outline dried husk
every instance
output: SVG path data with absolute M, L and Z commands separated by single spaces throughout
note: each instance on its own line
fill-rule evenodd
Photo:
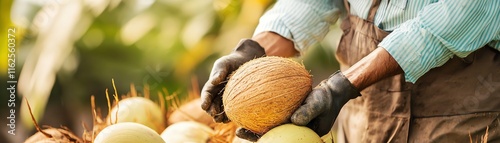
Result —
M 216 123 L 214 127 L 214 133 L 210 138 L 210 140 L 206 143 L 231 143 L 231 140 L 232 142 L 234 138 L 236 138 L 235 132 L 238 127 L 234 122 L 230 122 L 228 123 Z
M 215 123 L 212 117 L 202 109 L 201 108 L 201 99 L 197 98 L 183 105 L 176 110 L 172 112 L 169 116 L 167 123 L 170 125 L 178 122 L 187 121 L 194 121 L 210 126 Z
M 49 142 L 58 143 L 62 142 L 67 143 L 82 143 L 83 141 L 77 136 L 68 130 L 64 128 L 58 128 L 48 127 L 48 128 L 38 132 L 33 135 L 27 139 L 26 138 L 25 143 L 47 143 Z

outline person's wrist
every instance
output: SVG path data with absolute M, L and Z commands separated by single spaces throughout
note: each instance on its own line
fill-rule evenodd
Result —
M 267 55 L 272 56 L 291 57 L 296 56 L 298 52 L 299 51 L 295 50 L 293 41 L 290 40 L 276 33 L 268 31 L 257 34 L 251 39 L 259 43 L 265 50 Z
M 360 92 L 357 88 L 341 71 L 337 71 L 337 72 L 333 74 L 329 81 L 331 86 L 330 88 L 334 91 L 332 92 L 340 92 L 338 93 L 333 93 L 339 95 L 346 97 L 345 98 L 346 102 L 351 99 L 361 96 Z
M 399 74 L 403 73 L 403 71 L 399 65 L 393 57 L 383 48 L 379 47 L 348 69 L 343 72 L 348 80 L 360 91 L 364 89 L 374 83 L 388 77 Z M 379 63 L 383 64 L 382 67 Z

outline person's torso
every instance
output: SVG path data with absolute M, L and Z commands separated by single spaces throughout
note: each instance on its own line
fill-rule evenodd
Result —
M 471 135 L 484 135 L 487 127 L 494 131 L 498 130 L 498 123 L 493 121 L 498 120 L 498 90 L 491 86 L 498 78 L 498 57 L 499 53 L 487 48 L 482 48 L 465 59 L 456 57 L 442 67 L 426 74 L 415 86 L 406 86 L 401 75 L 385 79 L 373 85 L 362 91 L 362 96 L 350 101 L 343 108 L 336 123 L 342 130 L 336 129 L 338 136 L 343 137 L 340 142 L 344 141 L 349 142 L 454 142 L 466 140 Z M 380 35 L 381 31 L 371 24 L 370 20 L 366 21 L 371 5 L 371 1 L 350 0 L 351 14 L 355 16 L 351 16 L 342 23 L 341 27 L 344 32 L 337 50 L 337 57 L 342 65 L 350 66 L 377 47 L 377 43 L 383 39 Z M 393 0 L 382 0 L 374 18 L 374 23 L 383 30 L 390 32 L 406 21 L 418 16 L 418 12 L 427 5 L 422 3 L 433 1 L 416 1 L 412 3 L 406 0 L 401 1 Z M 498 132 L 492 132 L 490 136 L 492 140 L 498 139 Z M 356 16 L 366 19 L 361 21 Z M 414 5 L 420 2 L 423 2 L 419 5 Z M 444 120 L 438 120 L 441 116 Z M 467 127 L 472 124 L 475 127 Z

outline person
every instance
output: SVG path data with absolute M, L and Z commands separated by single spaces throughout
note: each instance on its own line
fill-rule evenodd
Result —
M 218 122 L 230 122 L 224 112 L 221 96 L 227 76 L 245 62 L 263 56 L 274 56 L 291 57 L 299 55 L 324 38 L 331 24 L 335 23 L 339 17 L 344 17 L 341 26 L 343 33 L 336 51 L 336 56 L 341 66 L 339 70 L 313 88 L 304 102 L 293 114 L 290 119 L 292 123 L 309 127 L 321 136 L 332 130 L 337 142 L 469 142 L 487 134 L 486 141 L 491 142 L 500 142 L 500 1 L 494 0 L 471 1 L 467 0 L 337 0 L 280 0 L 262 16 L 252 38 L 243 40 L 238 44 L 233 52 L 216 60 L 208 80 L 201 91 L 202 101 L 201 107 Z M 253 141 L 258 140 L 259 135 L 242 128 L 236 131 L 236 136 Z

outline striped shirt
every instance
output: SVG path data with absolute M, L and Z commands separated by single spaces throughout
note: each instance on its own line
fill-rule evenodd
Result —
M 459 57 L 464 57 L 483 46 L 488 45 L 500 51 L 500 0 L 394 0 L 382 0 L 373 22 L 383 30 L 391 32 L 379 45 L 387 50 L 398 63 L 405 72 L 406 81 L 414 82 L 431 69 L 442 65 L 455 55 Z M 294 42 L 296 49 L 301 52 L 322 40 L 328 32 L 330 25 L 336 22 L 345 10 L 342 0 L 279 0 L 274 6 L 261 17 L 260 22 L 256 29 L 255 34 L 265 31 L 273 31 Z M 372 0 L 349 0 L 351 13 L 366 20 Z

